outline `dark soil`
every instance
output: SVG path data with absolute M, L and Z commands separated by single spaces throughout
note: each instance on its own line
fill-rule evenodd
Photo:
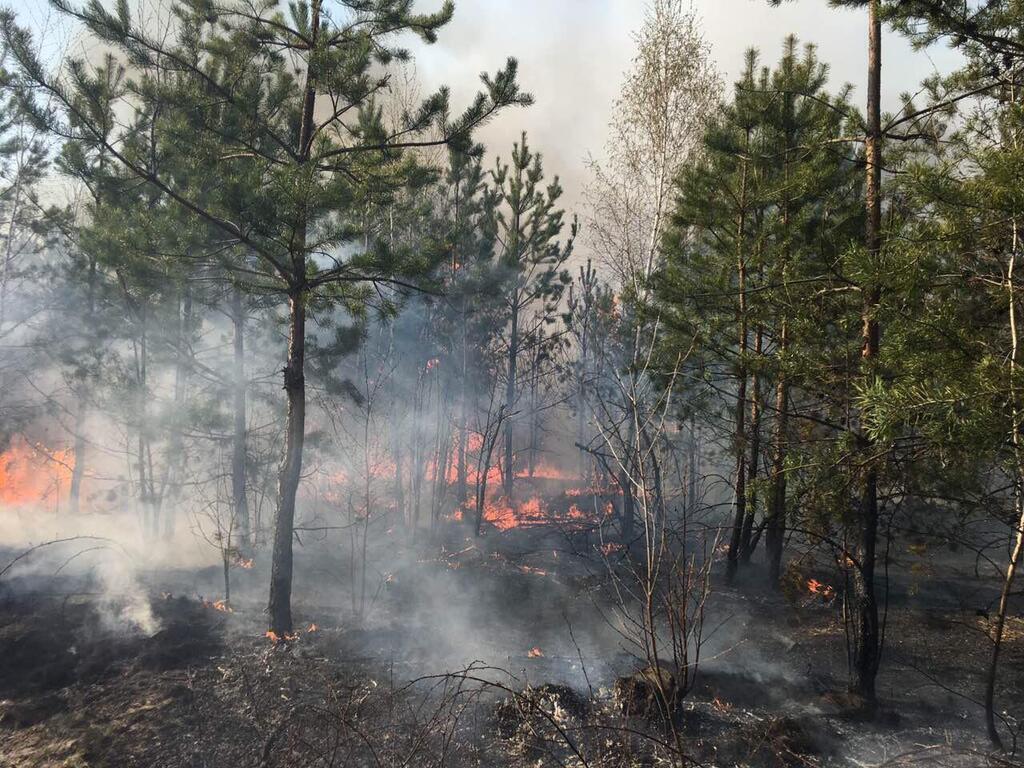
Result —
M 707 766 L 1016 766 L 1014 756 L 988 757 L 976 700 L 988 650 L 984 635 L 989 622 L 970 601 L 949 601 L 949 589 L 970 590 L 969 578 L 941 560 L 948 584 L 938 595 L 914 589 L 912 578 L 893 579 L 884 670 L 880 678 L 881 713 L 865 721 L 861 703 L 846 692 L 845 639 L 838 603 L 760 591 L 753 571 L 749 583 L 718 591 L 706 622 L 704 655 L 696 680 L 667 723 L 648 712 L 622 711 L 614 679 L 640 679 L 643 664 L 592 616 L 609 605 L 599 575 L 549 542 L 517 535 L 520 543 L 506 548 L 493 539 L 486 550 L 428 559 L 393 578 L 362 625 L 315 594 L 297 600 L 298 640 L 276 646 L 265 637 L 261 605 L 243 593 L 233 613 L 221 612 L 193 597 L 168 596 L 155 588 L 148 603 L 157 627 L 149 633 L 110 620 L 119 607 L 107 595 L 7 594 L 0 603 L 0 766 L 27 768 L 251 766 L 340 766 L 583 765 L 619 767 L 662 764 L 665 745 L 675 733 L 688 756 Z M 1012 706 L 1024 696 L 1024 620 L 1015 614 L 1009 624 L 1000 700 Z M 153 573 L 147 580 L 154 585 L 174 578 Z M 413 585 L 429 585 L 431 601 Z

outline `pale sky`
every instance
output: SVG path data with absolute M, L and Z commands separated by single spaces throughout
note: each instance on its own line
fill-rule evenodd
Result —
M 588 153 L 599 155 L 604 145 L 611 108 L 633 54 L 632 33 L 641 26 L 646 0 L 456 0 L 456 16 L 434 47 L 418 56 L 419 73 L 425 82 L 449 83 L 458 103 L 466 103 L 479 71 L 496 69 L 510 54 L 520 61 L 520 85 L 535 96 L 537 102 L 529 109 L 503 114 L 482 134 L 490 152 L 507 156 L 511 145 L 525 128 L 532 146 L 544 153 L 547 172 L 561 174 L 568 204 L 579 200 L 579 188 L 586 180 L 585 160 Z M 802 42 L 817 43 L 821 60 L 831 65 L 833 87 L 848 82 L 857 87 L 852 98 L 863 102 L 866 70 L 866 11 L 831 9 L 825 0 L 798 0 L 773 9 L 766 0 L 693 0 L 717 65 L 730 88 L 748 47 L 758 47 L 766 64 L 776 61 L 785 35 L 795 33 Z M 900 37 L 891 33 L 886 36 L 883 58 L 883 107 L 895 108 L 901 91 L 916 92 L 922 79 L 935 71 L 954 67 L 957 57 L 944 46 L 917 53 Z
M 490 153 L 506 155 L 522 130 L 528 131 L 532 147 L 544 153 L 547 172 L 562 176 L 567 207 L 576 208 L 586 176 L 585 161 L 588 154 L 600 155 L 613 102 L 633 53 L 632 33 L 642 24 L 645 0 L 456 0 L 455 20 L 441 32 L 436 46 L 416 46 L 417 70 L 424 94 L 442 84 L 451 86 L 455 110 L 464 106 L 477 88 L 479 72 L 497 70 L 509 55 L 519 59 L 521 87 L 537 98 L 534 107 L 503 113 L 480 134 Z M 828 8 L 826 0 L 797 0 L 772 9 L 766 0 L 692 0 L 700 16 L 718 68 L 729 85 L 742 63 L 743 51 L 752 45 L 761 49 L 764 61 L 775 62 L 784 36 L 793 32 L 803 41 L 818 44 L 820 58 L 831 65 L 833 87 L 848 82 L 856 86 L 855 100 L 863 102 L 866 65 L 866 12 Z M 900 92 L 916 91 L 921 80 L 936 70 L 948 70 L 955 64 L 956 56 L 943 46 L 915 53 L 903 39 L 888 33 L 883 54 L 883 105 L 896 106 Z M 67 31 L 55 27 L 47 0 L 6 0 L 28 27 L 49 27 L 48 39 L 67 39 Z M 439 6 L 440 0 L 420 0 L 419 7 L 425 10 Z M 152 0 L 134 0 L 133 6 L 154 7 Z

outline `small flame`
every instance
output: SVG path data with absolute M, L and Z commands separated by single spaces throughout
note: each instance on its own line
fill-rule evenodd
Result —
M 723 712 L 729 712 L 732 708 L 732 704 L 723 700 L 716 695 L 712 702 L 712 707 L 718 711 Z
M 522 573 L 544 576 L 548 575 L 548 571 L 543 569 L 532 566 L 526 565 L 519 565 L 518 568 Z
M 809 593 L 813 595 L 819 595 L 827 601 L 832 599 L 835 594 L 833 587 L 815 579 L 809 579 L 806 583 L 806 587 Z
M 221 600 L 211 601 L 204 598 L 201 601 L 203 607 L 219 611 L 221 612 L 232 613 L 233 610 L 226 600 L 220 599 Z
M 529 650 L 527 654 L 528 658 L 543 658 L 544 654 L 542 650 L 538 647 L 534 647 Z
M 297 633 L 286 633 L 283 637 L 271 630 L 268 630 L 264 635 L 275 645 L 295 641 L 299 638 Z
M 254 558 L 245 558 L 240 555 L 236 555 L 233 561 L 233 565 L 240 568 L 245 569 L 252 569 L 254 566 Z
M 313 633 L 318 631 L 318 626 L 314 623 L 310 623 L 306 630 L 307 633 Z

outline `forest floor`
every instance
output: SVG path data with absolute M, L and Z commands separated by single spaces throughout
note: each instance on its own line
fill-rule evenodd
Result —
M 351 577 L 329 551 L 299 560 L 295 641 L 275 644 L 265 636 L 260 594 L 267 575 L 258 568 L 236 574 L 231 613 L 200 597 L 217 589 L 218 571 L 140 573 L 142 597 L 90 592 L 82 583 L 39 577 L 0 584 L 0 766 L 12 768 L 110 766 L 380 766 L 659 765 L 670 732 L 648 718 L 623 716 L 614 691 L 615 678 L 638 669 L 607 573 L 559 544 L 566 537 L 542 531 L 489 532 L 484 543 L 469 541 L 455 527 L 443 552 L 416 546 L 390 559 L 395 571 L 374 573 L 362 622 L 352 619 L 360 597 L 337 586 Z M 704 621 L 704 642 L 697 679 L 676 719 L 679 743 L 697 764 L 718 766 L 1017 765 L 1015 757 L 987 755 L 978 700 L 989 649 L 985 634 L 994 584 L 976 578 L 966 554 L 914 548 L 893 557 L 886 618 L 885 660 L 879 680 L 881 713 L 869 722 L 860 716 L 846 689 L 846 643 L 838 599 L 803 590 L 804 579 L 816 576 L 811 565 L 798 569 L 782 594 L 759 589 L 757 568 L 736 588 L 714 585 Z M 1024 692 L 1024 618 L 1017 612 L 1009 622 L 999 700 L 1018 706 Z

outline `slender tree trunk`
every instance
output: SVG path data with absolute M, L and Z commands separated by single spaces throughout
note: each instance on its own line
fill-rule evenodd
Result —
M 1024 436 L 1021 423 L 1021 409 L 1017 383 L 1020 340 L 1019 336 L 1015 288 L 1016 258 L 1020 244 L 1018 219 L 1015 213 L 1011 222 L 1011 248 L 1006 273 L 1008 316 L 1011 346 L 1009 362 L 1009 386 L 1011 406 L 1011 438 L 1015 467 L 1014 490 L 1014 507 L 1016 522 L 1011 553 L 1003 581 L 992 637 L 992 653 L 987 671 L 984 703 L 987 733 L 992 743 L 997 749 L 1002 749 L 1003 745 L 996 726 L 995 707 L 995 693 L 1007 611 L 1012 589 L 1024 552 Z M 1018 136 L 1015 130 L 1009 138 L 1014 150 L 1018 150 Z M 1016 104 L 1017 94 L 1011 85 L 1010 104 Z
M 1016 529 L 1014 533 L 1012 553 L 1004 576 L 992 638 L 992 652 L 987 671 L 984 703 L 987 733 L 995 748 L 1002 749 L 1003 745 L 996 726 L 995 715 L 995 690 L 998 677 L 998 669 L 1001 653 L 1008 605 L 1016 575 L 1024 555 L 1024 471 L 1018 467 L 1018 477 L 1015 485 Z M 1017 426 L 1015 437 L 1019 440 L 1020 430 Z
M 776 388 L 775 401 L 776 419 L 771 474 L 771 487 L 769 501 L 768 520 L 765 537 L 765 545 L 769 574 L 769 583 L 777 586 L 780 578 L 785 534 L 787 525 L 786 512 L 787 479 L 785 468 L 787 431 L 788 427 L 788 380 L 784 371 L 780 370 Z M 780 356 L 784 356 L 788 345 L 788 322 L 784 319 L 780 330 L 779 351 Z
M 289 293 L 289 333 L 288 356 L 283 375 L 287 401 L 287 421 L 285 455 L 279 474 L 278 506 L 275 525 L 268 608 L 269 629 L 279 637 L 285 637 L 293 631 L 291 600 L 293 565 L 293 544 L 296 497 L 301 475 L 304 441 L 306 405 L 304 371 L 306 303 L 308 296 L 305 280 L 307 265 L 307 211 L 302 209 L 291 250 L 291 287 Z M 299 130 L 298 154 L 300 165 L 308 163 L 313 135 L 317 74 L 311 66 L 307 68 L 302 117 Z M 310 11 L 311 27 L 309 35 L 314 48 L 319 40 L 321 0 L 313 0 Z
M 148 539 L 156 538 L 158 531 L 158 510 L 155 503 L 156 495 L 149 442 L 148 405 L 149 401 L 148 384 L 148 337 L 146 312 L 144 307 L 139 307 L 137 313 L 139 328 L 139 336 L 135 343 L 136 364 L 137 445 L 137 473 L 139 486 L 138 493 L 141 510 L 141 516 L 144 533 Z
M 517 292 L 513 298 L 511 324 L 508 355 L 508 373 L 506 385 L 506 394 L 505 411 L 506 415 L 505 432 L 505 443 L 503 473 L 503 493 L 510 502 L 513 497 L 513 488 L 515 473 L 514 440 L 514 420 L 513 416 L 517 389 L 517 361 L 519 350 L 519 297 Z
M 490 424 L 485 428 L 484 441 L 478 461 L 477 476 L 475 532 L 476 537 L 480 536 L 485 509 L 487 484 L 494 448 L 500 433 L 505 408 L 503 404 L 499 409 L 493 433 L 489 430 Z
M 875 580 L 876 545 L 878 525 L 877 470 L 873 456 L 873 442 L 864 431 L 862 421 L 858 437 L 865 464 L 860 495 L 860 539 L 857 552 L 858 566 L 854 570 L 854 597 L 856 608 L 854 647 L 854 688 L 871 707 L 876 701 L 875 683 L 880 660 L 880 629 Z M 866 246 L 872 271 L 877 267 L 881 249 L 881 128 L 880 105 L 881 69 L 881 25 L 879 0 L 871 0 L 868 9 L 869 20 L 866 159 Z M 865 379 L 874 377 L 873 369 L 879 352 L 880 330 L 876 315 L 881 291 L 873 273 L 864 289 L 862 336 L 862 365 Z
M 737 313 L 738 341 L 736 374 L 737 382 L 733 444 L 735 472 L 734 505 L 733 522 L 727 556 L 726 578 L 730 581 L 734 578 L 738 567 L 741 544 L 742 526 L 746 516 L 746 431 L 747 385 L 746 360 L 748 341 L 746 282 L 746 257 L 745 246 L 747 179 L 747 168 L 745 160 L 742 172 L 736 232 L 737 285 L 738 299 Z M 749 147 L 749 131 L 748 133 L 745 150 Z
M 164 528 L 163 535 L 166 540 L 173 536 L 177 514 L 177 505 L 181 497 L 184 483 L 186 467 L 186 457 L 184 447 L 183 420 L 190 366 L 188 331 L 192 321 L 192 298 L 191 289 L 186 282 L 181 294 L 178 324 L 176 335 L 176 356 L 174 394 L 174 405 L 175 411 L 171 420 L 171 432 L 168 447 L 168 465 L 159 500 L 162 511 Z
M 233 516 L 239 528 L 239 541 L 242 548 L 246 549 L 252 545 L 251 525 L 246 489 L 247 485 L 247 385 L 244 360 L 245 316 L 240 290 L 236 287 L 232 290 L 233 355 L 233 421 L 232 488 Z
M 619 470 L 617 482 L 622 492 L 621 527 L 621 542 L 627 546 L 631 543 L 635 535 L 635 502 L 632 485 L 626 468 L 624 467 Z
M 85 472 L 88 443 L 85 438 L 85 426 L 88 414 L 89 400 L 89 386 L 84 382 L 77 388 L 76 397 L 78 402 L 75 417 L 73 455 L 74 459 L 69 494 L 69 509 L 72 516 L 80 512 L 81 487 Z M 86 321 L 88 329 L 92 327 L 95 311 L 95 293 L 97 273 L 97 266 L 95 258 L 90 257 L 87 284 L 87 308 Z
M 279 475 L 279 498 L 276 518 L 268 612 L 271 631 L 281 638 L 293 631 L 291 608 L 293 557 L 292 544 L 297 490 L 300 482 L 304 439 L 305 413 L 304 350 L 305 344 L 305 291 L 296 291 L 289 297 L 290 331 L 287 362 L 284 371 L 284 383 L 287 399 L 287 423 L 285 457 Z
M 700 449 L 697 432 L 695 415 L 691 412 L 689 427 L 690 439 L 689 444 L 687 488 L 687 502 L 686 507 L 689 513 L 695 512 L 697 504 L 698 479 L 697 475 L 700 467 Z
M 456 478 L 457 482 L 457 500 L 460 505 L 466 503 L 468 492 L 467 460 L 468 422 L 468 341 L 466 300 L 463 296 L 461 312 L 462 340 L 461 338 L 462 351 L 459 404 L 460 411 L 457 438 Z
M 230 586 L 230 536 L 227 536 L 228 540 L 222 552 L 222 570 L 224 589 L 224 602 L 225 606 L 230 606 L 231 595 Z
M 755 485 L 759 470 L 760 457 L 761 379 L 760 374 L 756 369 L 752 376 L 752 392 L 750 410 L 749 442 L 750 448 L 747 474 L 748 492 L 746 511 L 741 533 L 740 560 L 741 564 L 747 564 L 751 559 L 754 547 L 753 536 L 753 528 L 757 509 Z M 763 329 L 759 325 L 755 334 L 755 354 L 759 359 L 763 349 Z
M 88 447 L 84 432 L 87 414 L 86 393 L 79 391 L 78 396 L 78 405 L 75 415 L 74 427 L 73 464 L 69 492 L 69 511 L 71 515 L 77 515 L 80 510 L 81 489 L 86 463 L 85 458 Z

